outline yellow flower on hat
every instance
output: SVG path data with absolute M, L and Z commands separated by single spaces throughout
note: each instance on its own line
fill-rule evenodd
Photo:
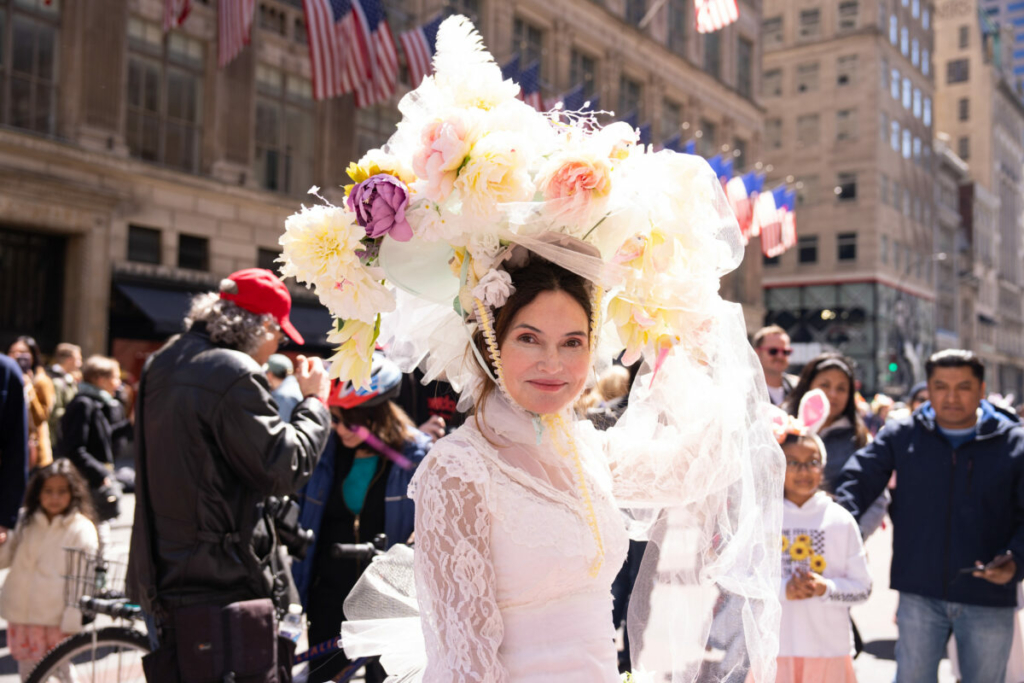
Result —
M 372 358 L 376 340 L 379 333 L 379 316 L 376 324 L 369 324 L 353 319 L 344 321 L 340 329 L 336 326 L 328 335 L 328 341 L 333 344 L 338 344 L 333 355 L 330 359 L 330 377 L 351 380 L 354 386 L 369 387 L 372 367 Z
M 346 199 L 354 186 L 365 181 L 374 175 L 385 174 L 399 178 L 407 186 L 411 185 L 416 178 L 412 171 L 404 166 L 397 158 L 378 149 L 372 149 L 365 154 L 359 162 L 351 162 L 345 171 L 354 183 L 344 186 Z
M 791 558 L 795 561 L 802 561 L 808 559 L 812 553 L 810 546 L 802 543 L 796 542 L 790 547 L 789 551 Z
M 823 556 L 815 554 L 812 554 L 810 558 L 810 567 L 813 572 L 820 574 L 824 571 L 827 566 L 827 564 Z

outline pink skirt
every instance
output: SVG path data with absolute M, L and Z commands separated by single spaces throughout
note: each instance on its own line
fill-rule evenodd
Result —
M 69 635 L 64 633 L 56 626 L 48 626 L 7 623 L 7 641 L 11 656 L 15 661 L 35 662 L 40 660 L 53 648 Z
M 856 683 L 856 679 L 851 656 L 825 658 L 799 657 L 781 657 L 777 658 L 778 671 L 775 683 Z M 751 675 L 747 676 L 746 683 L 756 683 Z

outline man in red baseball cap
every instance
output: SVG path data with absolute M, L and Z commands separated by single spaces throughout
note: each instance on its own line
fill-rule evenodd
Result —
M 128 592 L 147 614 L 154 616 L 161 649 L 174 650 L 184 635 L 172 628 L 175 612 L 189 605 L 225 606 L 234 602 L 276 597 L 273 587 L 290 578 L 258 509 L 267 496 L 292 496 L 309 478 L 327 442 L 331 421 L 326 406 L 329 382 L 321 359 L 299 356 L 294 373 L 303 397 L 285 421 L 280 417 L 262 366 L 286 335 L 300 345 L 304 341 L 289 321 L 291 298 L 283 282 L 269 270 L 247 268 L 222 280 L 218 291 L 195 296 L 185 320 L 186 332 L 173 338 L 147 361 L 142 376 L 136 411 L 136 505 L 128 572 Z M 276 632 L 256 635 L 247 631 L 244 637 L 262 641 L 253 647 L 276 648 Z M 228 633 L 229 638 L 242 637 L 242 633 Z

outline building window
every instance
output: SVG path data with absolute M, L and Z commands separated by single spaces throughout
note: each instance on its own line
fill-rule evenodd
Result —
M 127 260 L 134 262 L 154 264 L 161 264 L 162 256 L 161 230 L 132 225 L 128 225 L 128 245 Z
M 737 42 L 737 74 L 736 87 L 739 94 L 745 97 L 751 97 L 752 93 L 752 88 L 751 69 L 753 57 L 753 44 L 750 40 L 743 38 L 739 38 Z
M 704 53 L 703 66 L 705 71 L 716 78 L 720 78 L 721 62 L 721 43 L 720 32 L 715 32 L 703 34 L 704 46 Z
M 199 152 L 201 132 L 202 90 L 206 45 L 177 31 L 165 35 L 159 25 L 129 18 L 128 29 L 129 54 L 128 58 L 126 138 L 132 155 L 147 161 L 160 163 L 194 173 L 199 171 Z
M 881 238 L 880 259 L 882 264 L 887 264 L 888 262 L 889 240 L 888 236 L 883 234 Z
M 913 140 L 913 157 L 915 164 L 920 165 L 921 163 L 922 146 L 921 139 L 915 136 Z
M 857 254 L 857 233 L 839 233 L 837 236 L 837 261 L 852 261 L 856 260 Z
M 764 45 L 769 46 L 780 45 L 784 42 L 783 37 L 783 25 L 781 15 L 764 19 L 762 26 Z
M 797 195 L 797 206 L 802 206 L 811 205 L 819 201 L 819 194 L 818 192 L 819 180 L 817 175 L 809 175 L 797 179 L 796 187 Z
M 892 199 L 892 207 L 898 211 L 901 211 L 902 186 L 900 182 L 893 180 Z
M 293 41 L 300 44 L 304 45 L 308 44 L 308 33 L 305 21 L 302 17 L 296 17 L 293 22 Z
M 627 22 L 635 26 L 639 24 L 646 14 L 647 6 L 646 0 L 626 0 L 625 7 L 625 17 Z
M 801 264 L 809 264 L 816 263 L 818 259 L 818 236 L 804 236 L 798 238 L 798 262 Z
M 908 217 L 910 216 L 911 198 L 910 191 L 908 188 L 904 188 L 902 198 L 902 212 L 904 216 Z
M 596 87 L 596 60 L 592 57 L 574 48 L 571 52 L 570 71 L 570 77 L 571 87 L 575 87 L 581 83 L 583 86 L 583 94 L 585 98 L 589 98 L 595 93 Z
M 857 195 L 857 186 L 856 173 L 838 173 L 837 196 L 840 201 L 848 201 L 855 200 Z
M 255 116 L 255 164 L 258 181 L 264 189 L 292 194 L 304 193 L 312 184 L 313 156 L 314 145 L 313 136 L 314 124 L 312 104 L 312 85 L 310 80 L 260 64 L 256 70 L 257 98 Z
M 912 15 L 915 19 L 919 17 L 920 13 L 920 0 L 912 0 L 911 7 L 912 5 Z
M 970 44 L 970 27 L 967 25 L 963 25 L 958 27 L 958 47 L 961 49 L 967 49 Z
M 746 166 L 746 160 L 747 142 L 740 138 L 735 138 L 733 142 L 733 148 L 734 170 L 738 172 L 742 171 Z
M 817 144 L 820 138 L 820 118 L 818 113 L 799 116 L 796 121 L 797 137 L 797 143 L 798 147 L 805 147 Z
M 904 158 L 909 160 L 912 155 L 912 151 L 911 132 L 908 128 L 904 128 L 902 142 L 902 154 Z
M 782 69 L 773 69 L 763 73 L 763 90 L 766 97 L 782 96 Z
M 837 86 L 841 87 L 849 85 L 854 82 L 857 65 L 857 55 L 846 55 L 838 58 L 837 63 Z
M 880 179 L 880 200 L 883 205 L 888 205 L 889 201 L 889 177 L 885 174 L 881 174 Z
M 668 0 L 668 46 L 671 51 L 682 56 L 686 56 L 687 33 L 687 25 L 692 19 L 692 13 L 687 9 L 687 0 Z
M 641 83 L 630 78 L 628 76 L 620 75 L 618 108 L 617 111 L 622 119 L 636 113 L 638 122 L 642 117 L 641 115 L 642 93 L 642 87 Z
M 0 2 L 0 121 L 12 126 L 49 135 L 56 134 L 56 114 L 58 107 L 57 73 L 60 14 L 60 2 L 55 0 L 48 5 L 42 0 L 23 0 L 11 3 Z
M 883 91 L 888 90 L 889 86 L 889 81 L 890 75 L 888 61 L 883 57 L 880 62 L 881 66 L 881 87 Z
M 520 67 L 525 68 L 542 59 L 543 47 L 543 30 L 519 18 L 515 18 L 514 25 L 513 46 L 520 59 Z
M 895 14 L 890 16 L 889 23 L 889 36 L 891 44 L 895 46 L 898 44 L 898 20 Z
M 718 153 L 717 142 L 717 128 L 715 124 L 705 119 L 701 119 L 700 124 L 700 134 L 697 145 L 698 154 L 706 158 L 710 158 Z
M 969 121 L 969 98 L 960 98 L 958 101 L 958 121 Z
M 968 160 L 970 156 L 970 140 L 968 136 L 963 136 L 958 139 L 958 156 L 963 160 Z
M 257 249 L 257 267 L 265 269 L 277 273 L 280 264 L 275 262 L 280 255 L 280 251 L 276 249 L 261 248 Z
M 446 0 L 446 7 L 454 14 L 461 14 L 469 18 L 479 26 L 480 0 Z M 302 8 L 303 4 L 298 0 L 285 0 L 298 8 Z
M 662 139 L 667 139 L 681 132 L 682 116 L 682 110 L 681 105 L 670 100 L 663 100 L 661 112 L 661 129 L 660 131 Z
M 765 135 L 766 143 L 769 149 L 780 149 L 782 146 L 782 120 L 777 118 L 775 119 L 769 119 L 765 121 Z
M 925 126 L 931 126 L 932 121 L 931 120 L 932 111 L 931 110 L 931 100 L 928 96 L 924 98 L 922 120 Z
M 819 80 L 819 66 L 817 62 L 814 63 L 797 65 L 796 82 L 796 89 L 798 93 L 813 92 L 818 90 Z
M 883 145 L 888 144 L 889 126 L 889 115 L 883 111 L 880 114 L 880 123 L 879 128 L 880 138 Z
M 920 89 L 914 88 L 913 92 L 912 111 L 914 117 L 920 119 L 922 112 L 922 94 Z
M 957 60 L 952 60 L 947 63 L 947 84 L 953 84 L 967 81 L 969 77 L 969 59 L 959 59 Z
M 900 150 L 900 125 L 898 121 L 892 119 L 891 124 L 890 148 L 891 147 L 893 151 L 898 153 Z
M 819 37 L 821 32 L 820 19 L 820 9 L 809 9 L 805 10 L 801 10 L 799 16 L 799 35 L 800 39 L 811 39 Z
M 765 267 L 770 267 L 777 266 L 781 263 L 781 258 L 779 255 L 772 257 L 767 256 L 762 254 L 762 262 Z
M 923 8 L 922 17 L 922 27 L 927 31 L 930 27 L 930 10 L 927 6 Z
M 209 271 L 209 239 L 202 237 L 180 234 L 179 238 L 178 263 L 179 268 L 203 271 Z
M 258 24 L 261 29 L 266 30 L 281 36 L 286 36 L 287 16 L 283 10 L 269 5 L 265 3 L 260 3 L 258 10 Z
M 900 101 L 900 90 L 901 78 L 898 69 L 893 68 L 891 72 L 891 82 L 890 93 L 894 100 Z
M 904 76 L 903 81 L 902 98 L 903 106 L 908 110 L 912 108 L 912 85 L 910 79 Z
M 836 119 L 836 142 L 853 140 L 857 138 L 857 118 L 855 109 L 837 110 Z
M 909 56 L 909 31 L 907 27 L 901 27 L 901 36 L 900 45 L 901 53 L 905 56 Z
M 838 12 L 838 30 L 842 31 L 856 29 L 858 21 L 858 0 L 844 0 L 839 3 Z
M 930 72 L 930 53 L 928 49 L 922 49 L 921 70 L 923 75 L 928 76 Z
M 911 43 L 911 61 L 914 67 L 918 67 L 920 62 L 920 45 L 918 39 L 914 38 Z

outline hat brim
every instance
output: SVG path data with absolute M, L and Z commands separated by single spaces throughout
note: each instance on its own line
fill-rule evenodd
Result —
M 304 339 L 287 317 L 280 320 L 279 323 L 282 330 L 291 340 L 300 345 L 304 345 Z

